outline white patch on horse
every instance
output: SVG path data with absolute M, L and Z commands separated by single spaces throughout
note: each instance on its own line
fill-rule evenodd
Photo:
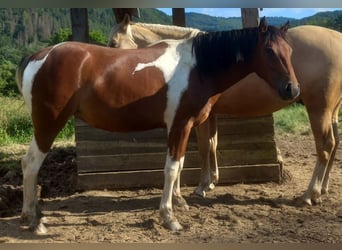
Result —
M 29 113 L 31 114 L 32 110 L 32 101 L 31 103 L 32 97 L 32 92 L 31 94 L 34 78 L 35 76 L 46 60 L 48 56 L 54 48 L 63 44 L 65 43 L 61 43 L 56 45 L 47 53 L 47 54 L 43 59 L 39 60 L 30 61 L 27 65 L 25 69 L 24 68 L 22 83 L 22 91 L 24 100 L 27 105 Z
M 30 192 L 35 189 L 34 185 L 36 185 L 36 181 L 38 173 L 43 161 L 48 153 L 41 152 L 34 137 L 33 137 L 28 151 L 23 159 L 22 171 L 23 171 L 24 196 L 23 207 L 23 213 L 31 214 L 31 212 L 35 207 L 37 198 L 36 193 Z
M 164 115 L 164 120 L 167 125 L 168 132 L 169 132 L 177 109 L 182 95 L 186 89 L 188 85 L 188 81 L 189 75 L 191 69 L 195 64 L 195 60 L 191 52 L 191 42 L 184 40 L 175 41 L 171 40 L 165 40 L 164 42 L 168 43 L 168 48 L 164 51 L 166 52 L 154 61 L 147 63 L 138 63 L 133 73 L 144 69 L 148 67 L 155 67 L 161 70 L 164 76 L 165 81 L 168 85 L 167 98 L 167 102 L 166 109 Z

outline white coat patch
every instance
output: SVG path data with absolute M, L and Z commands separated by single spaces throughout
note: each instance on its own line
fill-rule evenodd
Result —
M 183 93 L 186 89 L 188 85 L 189 74 L 191 70 L 195 64 L 195 60 L 191 52 L 191 43 L 184 40 L 177 41 L 165 40 L 169 47 L 164 51 L 166 52 L 154 61 L 147 63 L 138 63 L 133 73 L 140 71 L 148 67 L 155 67 L 161 70 L 164 76 L 165 81 L 168 85 L 167 96 L 167 102 L 166 109 L 164 113 L 164 122 L 166 123 L 168 131 L 169 132 L 173 122 L 176 111 L 179 105 L 180 99 Z
M 22 91 L 24 100 L 28 108 L 29 113 L 31 114 L 32 112 L 32 92 L 31 94 L 33 81 L 35 76 L 46 60 L 51 51 L 58 46 L 59 46 L 64 43 L 60 43 L 60 44 L 55 45 L 47 54 L 43 59 L 39 60 L 35 60 L 28 63 L 23 73 L 22 86 Z

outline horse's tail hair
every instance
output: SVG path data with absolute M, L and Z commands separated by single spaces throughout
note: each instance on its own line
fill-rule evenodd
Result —
M 23 78 L 23 74 L 26 67 L 30 60 L 30 56 L 27 56 L 22 58 L 16 70 L 16 82 L 19 90 L 22 95 L 22 90 L 23 84 L 22 82 Z

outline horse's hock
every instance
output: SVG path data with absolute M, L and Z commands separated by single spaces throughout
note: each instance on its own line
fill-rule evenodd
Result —
M 112 133 L 91 127 L 80 120 L 75 121 L 78 174 L 78 188 L 84 189 L 120 188 L 141 187 L 162 187 L 164 178 L 163 170 L 166 156 L 166 129 L 156 129 L 144 132 L 128 133 Z M 244 183 L 275 181 L 281 181 L 283 170 L 280 156 L 275 143 L 274 134 L 273 116 L 267 116 L 255 118 L 231 118 L 226 115 L 219 115 L 218 120 L 218 162 L 220 174 L 219 184 Z M 181 185 L 197 185 L 199 181 L 200 170 L 199 157 L 195 132 L 193 131 L 190 137 L 181 178 Z

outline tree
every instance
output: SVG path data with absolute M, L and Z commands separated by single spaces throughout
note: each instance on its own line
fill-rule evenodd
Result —
M 341 32 L 342 30 L 342 14 L 338 16 L 329 23 L 329 25 L 331 25 L 333 29 L 335 29 Z

